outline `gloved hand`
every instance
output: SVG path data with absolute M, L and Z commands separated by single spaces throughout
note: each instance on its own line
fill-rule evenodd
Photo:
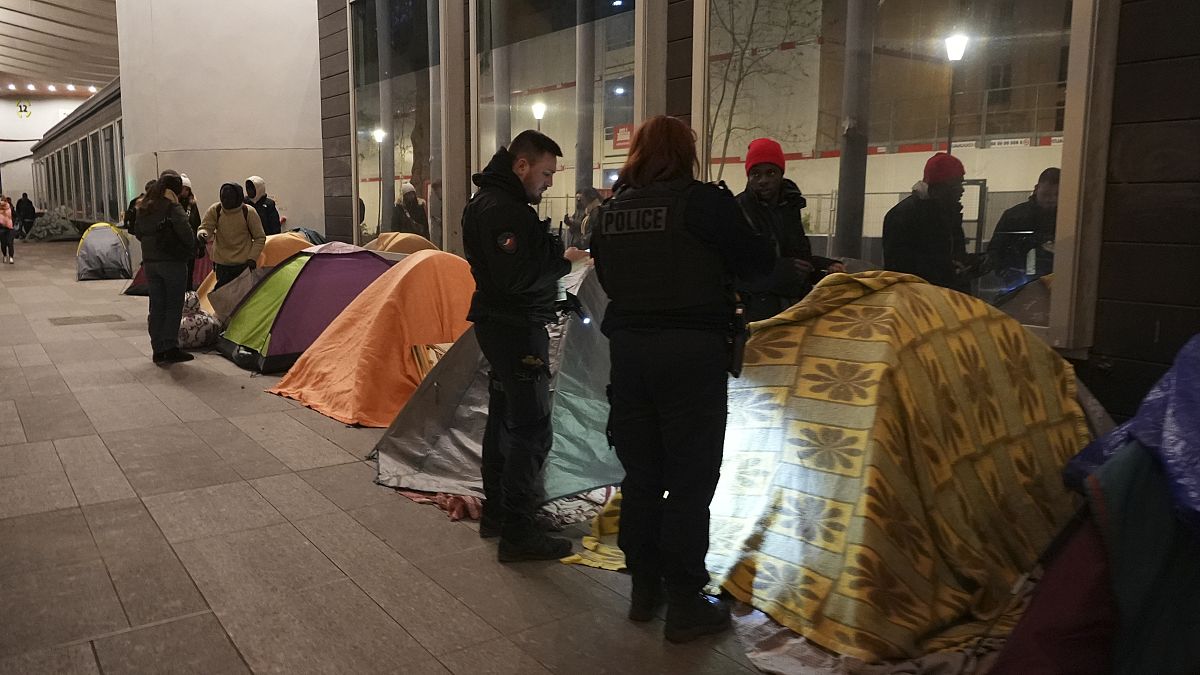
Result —
M 250 259 L 245 262 L 247 268 L 251 270 L 255 270 L 257 266 L 257 262 L 253 259 Z

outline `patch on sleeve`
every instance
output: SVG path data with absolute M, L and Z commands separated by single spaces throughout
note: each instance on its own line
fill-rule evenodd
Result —
M 517 250 L 517 240 L 516 235 L 512 232 L 504 232 L 498 236 L 496 242 L 499 249 L 507 254 L 515 254 Z

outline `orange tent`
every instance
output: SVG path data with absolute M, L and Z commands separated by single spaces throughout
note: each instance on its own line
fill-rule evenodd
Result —
M 296 232 L 286 232 L 267 236 L 265 245 L 257 260 L 257 267 L 262 268 L 269 268 L 274 267 L 293 255 L 314 245 L 301 234 Z M 214 289 L 216 282 L 215 272 L 210 272 L 198 288 L 197 293 L 203 310 L 210 315 L 217 315 L 208 298 L 208 294 Z
M 466 318 L 475 285 L 467 262 L 453 254 L 428 250 L 409 255 L 372 283 L 333 321 L 292 367 L 283 380 L 269 392 L 295 400 L 339 422 L 374 427 L 388 427 L 422 381 L 421 372 L 413 347 L 454 342 L 471 326 Z
M 365 245 L 365 249 L 399 253 L 409 254 L 424 250 L 439 250 L 433 243 L 418 234 L 401 232 L 383 232 L 375 239 Z

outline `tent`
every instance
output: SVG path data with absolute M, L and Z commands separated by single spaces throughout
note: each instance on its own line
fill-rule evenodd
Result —
M 74 241 L 80 239 L 80 231 L 67 216 L 69 212 L 65 207 L 60 210 L 52 210 L 36 218 L 34 225 L 25 238 L 29 241 Z
M 293 399 L 329 417 L 347 424 L 383 427 L 393 420 L 423 379 L 416 351 L 427 345 L 455 342 L 469 327 L 466 316 L 475 286 L 467 261 L 451 254 L 437 251 L 421 251 L 405 258 L 378 278 L 345 308 L 270 392 Z
M 321 245 L 329 242 L 321 233 L 309 228 L 293 228 L 290 232 L 296 233 L 302 235 L 313 245 Z
M 479 469 L 488 402 L 488 366 L 471 330 L 467 333 L 439 360 L 377 445 L 379 483 L 400 489 L 483 496 Z M 587 269 L 568 279 L 568 288 L 577 288 L 586 319 L 573 314 L 551 329 L 552 413 L 555 446 L 544 468 L 544 500 L 548 501 L 620 482 L 624 474 L 609 446 L 604 432 L 609 408 L 604 393 L 609 368 L 607 342 L 599 329 L 608 300 L 594 273 Z
M 296 232 L 286 232 L 279 234 L 267 236 L 265 245 L 257 260 L 257 268 L 266 270 L 276 266 L 293 255 L 313 245 L 307 238 Z M 198 284 L 197 288 L 202 310 L 216 317 L 217 313 L 207 297 L 214 290 L 216 283 L 215 272 L 211 272 Z
M 127 235 L 115 226 L 107 223 L 96 223 L 89 227 L 80 241 L 76 254 L 77 280 L 120 279 L 129 279 L 132 275 L 132 266 Z
M 368 250 L 376 250 L 408 254 L 423 250 L 439 250 L 437 246 L 418 234 L 399 232 L 383 232 L 375 239 L 365 245 Z
M 245 296 L 230 316 L 228 326 L 218 340 L 218 350 L 239 365 L 265 373 L 281 372 L 288 369 L 350 303 L 375 280 L 389 269 L 394 263 L 359 247 L 336 242 L 304 249 L 276 267 Z
M 198 290 L 205 279 L 211 275 L 213 268 L 211 253 L 212 246 L 209 244 L 203 258 L 198 258 L 193 266 L 190 290 Z M 138 296 L 146 296 L 150 293 L 143 265 L 140 264 L 130 283 L 123 292 L 125 295 Z

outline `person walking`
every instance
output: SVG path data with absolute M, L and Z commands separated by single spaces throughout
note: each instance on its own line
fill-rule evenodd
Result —
M 14 249 L 13 238 L 14 240 L 15 214 L 7 198 L 0 198 L 0 255 L 4 256 L 0 261 L 10 264 L 14 264 Z
M 246 205 L 242 188 L 234 183 L 224 183 L 220 190 L 220 201 L 212 205 L 203 216 L 199 231 L 200 238 L 205 242 L 214 241 L 212 254 L 216 279 L 215 290 L 234 280 L 247 268 L 255 269 L 259 255 L 265 246 L 266 236 L 256 210 Z
M 24 238 L 32 228 L 33 224 L 36 219 L 36 209 L 33 203 L 29 198 L 27 193 L 22 193 L 21 197 L 16 204 L 15 213 L 17 221 L 16 226 L 17 233 L 20 238 Z
M 507 148 L 499 148 L 483 171 L 472 176 L 478 189 L 463 212 L 463 245 L 476 285 L 467 319 L 473 322 L 477 341 L 491 368 L 488 414 L 482 445 L 482 479 L 485 498 L 480 525 L 481 538 L 499 536 L 498 561 L 556 560 L 571 554 L 571 542 L 549 536 L 539 529 L 535 516 L 541 498 L 540 471 L 551 447 L 549 336 L 545 325 L 554 320 L 558 280 L 570 272 L 574 264 L 585 264 L 587 253 L 571 247 L 565 251 L 531 205 L 540 203 L 544 192 L 551 187 L 561 149 L 550 137 L 530 129 L 520 133 Z
M 664 636 L 671 642 L 684 642 L 729 628 L 731 611 L 727 603 L 702 593 L 710 578 L 704 562 L 709 542 L 709 507 L 719 479 L 726 425 L 728 373 L 739 374 L 745 326 L 739 322 L 733 279 L 753 279 L 770 274 L 775 260 L 770 240 L 755 230 L 728 189 L 695 181 L 698 164 L 694 133 L 683 121 L 659 115 L 635 130 L 627 160 L 614 186 L 614 197 L 600 207 L 590 244 L 600 282 L 610 299 L 601 328 L 610 341 L 611 442 L 625 471 L 618 542 L 633 578 L 629 619 L 639 621 L 652 620 L 665 584 L 667 608 Z
M 194 255 L 195 239 L 178 196 L 183 191 L 183 183 L 180 173 L 167 169 L 147 190 L 136 206 L 137 212 L 133 226 L 134 233 L 142 245 L 143 264 L 149 288 L 149 315 L 148 326 L 153 354 L 152 358 L 155 364 L 170 364 L 190 361 L 195 357 L 178 349 L 178 335 L 183 313 L 184 297 L 187 287 L 187 263 Z

